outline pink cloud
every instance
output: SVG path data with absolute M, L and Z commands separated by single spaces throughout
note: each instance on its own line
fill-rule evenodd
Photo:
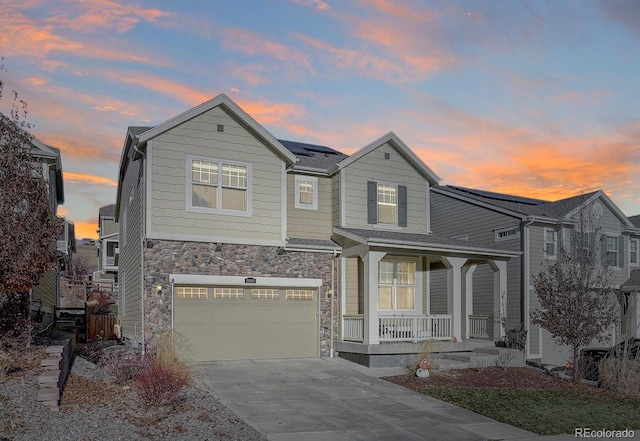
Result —
M 68 172 L 64 172 L 63 178 L 65 182 L 69 182 L 73 184 L 92 185 L 104 185 L 114 187 L 118 186 L 115 180 L 108 178 L 85 173 Z

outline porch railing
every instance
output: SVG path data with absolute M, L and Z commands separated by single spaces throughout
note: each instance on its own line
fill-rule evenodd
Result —
M 451 339 L 451 315 L 429 315 L 425 316 L 401 316 L 379 317 L 379 341 L 420 341 L 429 339 L 446 340 Z
M 349 341 L 362 342 L 364 339 L 364 315 L 344 315 L 343 318 L 343 340 Z
M 493 330 L 492 315 L 468 315 L 469 337 L 472 338 L 489 339 L 493 338 Z
M 425 315 L 421 316 L 393 316 L 379 317 L 379 340 L 382 342 L 405 341 L 422 341 L 430 339 L 443 340 L 447 340 L 451 339 L 451 315 Z M 343 318 L 343 340 L 360 342 L 364 341 L 364 315 L 345 315 Z

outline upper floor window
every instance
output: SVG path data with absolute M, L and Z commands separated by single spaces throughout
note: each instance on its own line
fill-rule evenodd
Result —
M 388 183 L 369 181 L 367 187 L 368 209 L 368 223 L 372 224 L 407 227 L 407 187 L 405 186 Z
M 250 165 L 242 163 L 203 158 L 187 157 L 188 174 L 190 178 L 188 192 L 188 208 L 200 211 L 221 210 L 247 214 L 250 210 L 249 196 L 250 182 Z
M 557 255 L 557 234 L 555 230 L 550 228 L 544 228 L 544 257 L 547 259 L 556 259 Z
M 616 267 L 622 267 L 622 260 L 620 254 L 620 241 L 618 236 L 606 235 L 604 238 L 604 252 L 603 254 L 604 262 L 607 266 Z
M 312 177 L 299 175 L 295 175 L 295 208 L 301 209 L 316 210 L 318 209 L 318 182 L 316 177 Z
M 495 242 L 519 238 L 520 236 L 520 229 L 519 226 L 504 228 L 495 230 Z
M 630 244 L 630 264 L 636 266 L 638 266 L 640 262 L 639 261 L 638 257 L 639 249 L 639 243 L 640 241 L 637 239 L 631 239 Z

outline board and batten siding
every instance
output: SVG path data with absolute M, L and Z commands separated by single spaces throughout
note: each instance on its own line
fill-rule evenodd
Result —
M 345 188 L 343 192 L 345 199 L 344 207 L 345 213 L 345 227 L 371 229 L 372 225 L 367 222 L 367 181 L 383 181 L 407 187 L 407 227 L 402 228 L 402 232 L 419 233 L 427 233 L 427 181 L 392 147 L 388 144 L 383 144 L 341 170 L 344 175 Z M 389 153 L 390 159 L 385 159 L 385 153 Z
M 119 246 L 120 252 L 118 270 L 119 268 L 119 314 L 122 328 L 121 330 L 123 337 L 140 342 L 142 338 L 142 297 L 141 279 L 142 257 L 141 245 L 143 240 L 143 225 L 142 212 L 144 187 L 142 173 L 143 168 L 142 159 L 134 162 L 129 161 L 122 185 L 121 203 L 119 217 Z
M 295 180 L 296 174 L 290 173 L 287 177 L 287 237 L 292 238 L 319 239 L 330 240 L 332 235 L 332 200 L 331 179 L 324 177 L 317 177 L 318 189 L 318 205 L 317 210 L 295 208 L 295 196 L 296 198 Z
M 278 156 L 220 107 L 216 107 L 156 137 L 149 142 L 147 151 L 151 159 L 151 198 L 149 202 L 150 229 L 147 233 L 148 237 L 182 236 L 186 240 L 191 236 L 196 238 L 209 237 L 223 237 L 231 242 L 236 238 L 242 243 L 254 241 L 283 241 L 282 221 L 283 162 Z M 251 166 L 249 203 L 252 216 L 228 214 L 191 212 L 186 210 L 188 193 L 187 156 L 191 156 L 246 163 Z M 222 132 L 217 131 L 218 124 L 224 127 Z

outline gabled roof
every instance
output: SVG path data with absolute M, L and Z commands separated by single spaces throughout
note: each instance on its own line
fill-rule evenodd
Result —
M 453 186 L 436 186 L 431 189 L 437 193 L 451 195 L 458 198 L 487 207 L 492 207 L 500 211 L 519 217 L 533 217 L 540 220 L 569 219 L 574 216 L 581 210 L 598 199 L 602 200 L 609 209 L 616 214 L 620 221 L 629 227 L 633 227 L 630 221 L 602 190 L 592 192 L 554 201 L 547 201 L 506 194 L 490 192 Z
M 333 173 L 346 167 L 381 146 L 388 143 L 424 177 L 430 184 L 435 185 L 442 179 L 434 172 L 393 132 L 389 132 L 379 138 L 347 158 L 339 162 L 333 170 L 329 171 Z
M 640 269 L 636 269 L 631 271 L 630 278 L 621 285 L 621 291 L 633 291 L 640 290 Z
M 424 234 L 400 232 L 396 231 L 362 229 L 339 227 L 334 227 L 333 230 L 335 234 L 366 245 L 393 248 L 401 248 L 425 251 L 432 251 L 436 253 L 463 253 L 470 256 L 499 258 L 506 259 L 519 256 L 520 252 L 488 247 L 482 244 L 476 244 L 465 241 L 432 234 Z
M 138 148 L 143 148 L 147 141 L 175 127 L 218 106 L 222 107 L 241 121 L 245 126 L 270 147 L 284 160 L 289 163 L 295 163 L 295 155 L 285 148 L 282 144 L 225 94 L 221 94 L 160 124 L 137 135 L 138 139 Z
M 99 208 L 99 216 L 100 218 L 107 217 L 115 217 L 115 213 L 116 205 L 114 204 L 109 204 L 111 205 L 104 206 Z
M 158 125 L 152 127 L 138 126 L 132 126 L 128 127 L 122 151 L 119 168 L 119 175 L 116 206 L 116 221 L 119 215 L 121 192 L 121 184 L 124 177 L 129 155 L 136 161 L 142 154 L 148 141 L 173 128 L 216 107 L 220 106 L 232 115 L 251 132 L 274 151 L 288 166 L 296 163 L 296 156 L 286 148 L 272 135 L 243 110 L 225 94 L 221 94 Z
M 635 227 L 640 228 L 640 215 L 635 215 L 627 218 L 629 219 L 629 220 Z

